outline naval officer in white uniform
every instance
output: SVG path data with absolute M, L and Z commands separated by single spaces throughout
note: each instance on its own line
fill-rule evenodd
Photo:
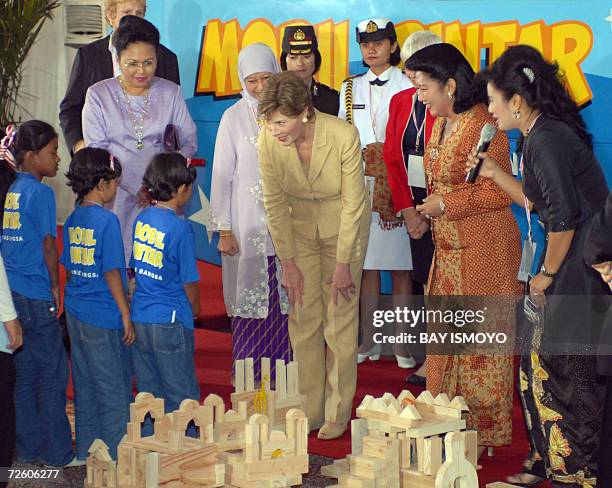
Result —
M 340 108 L 338 116 L 355 125 L 359 132 L 362 147 L 366 152 L 371 150 L 382 158 L 382 146 L 384 142 L 391 98 L 399 92 L 413 86 L 396 65 L 400 62 L 400 51 L 393 22 L 386 19 L 368 19 L 358 23 L 356 35 L 361 51 L 364 65 L 369 68 L 367 72 L 344 80 L 340 95 Z M 403 306 L 402 299 L 412 294 L 412 282 L 409 270 L 413 269 L 409 237 L 401 219 L 384 221 L 379 213 L 373 211 L 368 245 L 363 272 L 361 294 L 361 326 L 362 338 L 358 356 L 359 364 L 367 359 L 376 360 L 380 358 L 381 344 L 375 344 L 373 338 L 375 330 L 372 323 L 372 312 L 379 308 L 380 284 L 380 270 L 390 271 L 393 285 L 393 307 Z M 414 360 L 402 345 L 394 345 L 394 351 L 399 367 L 410 368 L 415 366 Z M 374 194 L 374 177 L 367 176 L 370 195 Z M 400 324 L 396 324 L 396 334 L 402 332 Z

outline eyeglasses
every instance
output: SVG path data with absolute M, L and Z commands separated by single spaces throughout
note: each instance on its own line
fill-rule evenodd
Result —
M 123 64 L 123 68 L 130 70 L 137 70 L 138 68 L 142 68 L 147 70 L 153 68 L 157 65 L 155 60 L 145 60 L 147 61 L 139 62 L 128 62 Z

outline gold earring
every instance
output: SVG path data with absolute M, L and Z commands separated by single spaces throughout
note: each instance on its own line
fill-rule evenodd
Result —
M 309 117 L 305 116 L 302 118 L 302 122 L 304 123 L 307 123 L 308 122 L 308 118 Z
M 448 93 L 448 97 L 451 101 L 455 99 L 455 98 L 454 94 L 453 94 L 449 92 Z
M 520 120 L 520 111 L 518 110 L 514 111 L 513 114 L 514 118 L 518 120 L 519 118 Z

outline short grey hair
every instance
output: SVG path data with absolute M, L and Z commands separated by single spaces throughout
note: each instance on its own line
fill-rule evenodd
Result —
M 430 45 L 439 44 L 443 42 L 441 38 L 433 32 L 426 30 L 421 30 L 415 32 L 406 38 L 400 52 L 401 61 L 404 63 L 416 52 Z

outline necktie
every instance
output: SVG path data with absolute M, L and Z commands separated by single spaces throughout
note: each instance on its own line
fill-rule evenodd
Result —
M 370 85 L 383 86 L 385 85 L 388 80 L 381 80 L 377 78 L 374 78 L 376 79 L 370 81 Z

